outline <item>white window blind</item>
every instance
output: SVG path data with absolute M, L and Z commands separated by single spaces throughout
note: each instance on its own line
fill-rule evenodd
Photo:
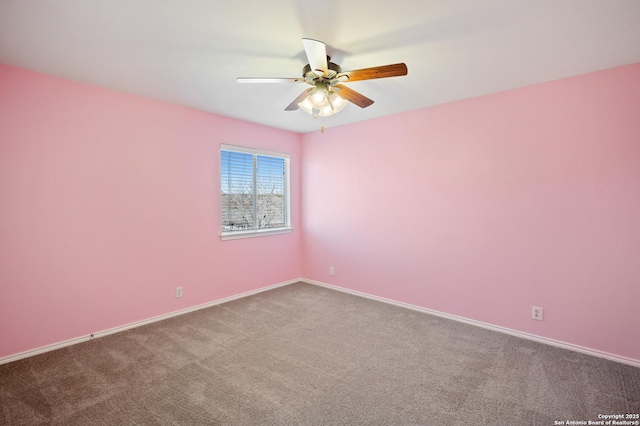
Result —
M 289 183 L 289 155 L 285 154 L 259 150 L 229 145 L 221 145 L 221 195 L 222 217 L 222 239 L 264 235 L 272 233 L 290 232 Z

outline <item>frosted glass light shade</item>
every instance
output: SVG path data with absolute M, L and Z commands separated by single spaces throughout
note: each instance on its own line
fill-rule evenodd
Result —
M 310 96 L 310 100 L 313 105 L 318 109 L 320 109 L 325 106 L 326 106 L 328 102 L 328 99 L 324 92 L 318 91 L 317 91 Z

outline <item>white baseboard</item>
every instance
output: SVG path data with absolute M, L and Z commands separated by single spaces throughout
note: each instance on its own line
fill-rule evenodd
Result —
M 629 365 L 636 367 L 640 367 L 640 360 L 629 358 L 573 344 L 543 337 L 487 323 L 445 313 L 430 309 L 364 293 L 308 279 L 301 279 L 302 282 L 327 288 L 389 304 L 437 316 L 448 319 L 518 337 L 561 348 Z
M 640 360 L 625 357 L 569 343 L 543 337 L 450 314 L 373 295 L 340 287 L 309 279 L 299 278 L 231 296 L 158 316 L 148 319 L 93 333 L 87 336 L 83 336 L 0 358 L 0 365 L 91 340 L 149 324 L 166 319 L 235 300 L 298 282 L 303 282 L 354 295 L 436 316 L 530 340 L 621 363 L 640 368 Z
M 37 355 L 87 341 L 97 338 L 102 337 L 170 318 L 231 301 L 295 283 L 305 281 L 301 279 L 295 279 L 235 295 L 176 311 L 154 317 L 148 319 L 101 331 L 95 332 L 89 335 L 79 337 L 37 348 L 5 357 L 0 358 L 0 365 Z

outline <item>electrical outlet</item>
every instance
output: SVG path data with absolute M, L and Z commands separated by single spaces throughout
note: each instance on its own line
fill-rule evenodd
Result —
M 334 276 L 335 274 L 335 270 L 333 266 L 330 266 L 329 271 L 329 275 Z
M 542 321 L 543 319 L 543 308 L 541 307 L 532 306 L 532 319 Z
M 183 293 L 183 288 L 181 287 L 176 287 L 176 298 L 178 298 L 182 297 Z

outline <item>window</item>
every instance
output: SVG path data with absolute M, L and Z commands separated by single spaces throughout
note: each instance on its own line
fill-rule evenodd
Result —
M 222 144 L 221 149 L 221 177 L 222 239 L 241 238 L 291 232 L 290 221 L 289 180 L 289 155 L 285 154 Z

